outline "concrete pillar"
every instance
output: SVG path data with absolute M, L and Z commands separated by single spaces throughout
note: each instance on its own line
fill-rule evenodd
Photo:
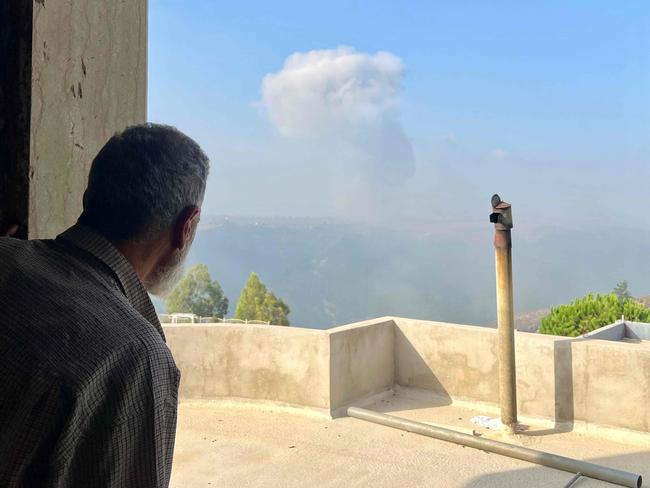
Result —
M 0 181 L 0 231 L 12 221 L 20 223 L 20 237 L 39 238 L 53 237 L 75 221 L 81 210 L 82 196 L 92 158 L 111 135 L 129 125 L 146 120 L 147 47 L 147 0 L 105 1 L 101 0 L 35 0 L 3 2 L 0 8 L 0 30 L 7 34 L 0 37 L 0 56 L 9 60 L 7 73 L 2 74 L 2 91 L 0 95 L 0 154 L 8 154 L 2 161 L 2 177 Z

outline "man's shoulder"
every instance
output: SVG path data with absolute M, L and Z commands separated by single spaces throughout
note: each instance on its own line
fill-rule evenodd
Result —
M 3 264 L 0 268 L 0 291 L 7 293 L 13 289 L 24 285 L 28 286 L 39 292 L 46 290 L 48 286 L 55 290 L 73 284 L 74 278 L 81 278 L 87 281 L 93 277 L 92 267 L 64 247 L 60 242 L 51 239 L 35 240 L 22 240 L 10 238 L 0 238 L 0 258 Z M 28 300 L 34 296 L 26 296 Z
M 0 273 L 0 341 L 4 347 L 20 349 L 26 362 L 50 370 L 53 374 L 80 380 L 108 361 L 110 355 L 118 351 L 136 351 L 141 358 L 155 357 L 164 358 L 170 353 L 164 341 L 154 326 L 133 308 L 116 283 L 105 271 L 79 259 L 55 241 L 19 241 L 12 239 L 0 239 L 0 258 L 4 259 Z
M 51 239 L 40 239 L 26 240 L 7 237 L 0 237 L 0 256 L 4 260 L 18 260 L 22 258 L 24 253 L 45 254 L 50 251 L 50 247 L 55 241 Z
M 131 360 L 143 363 L 147 362 L 175 367 L 172 355 L 162 337 L 152 325 L 136 312 L 114 302 L 110 302 L 105 305 L 113 308 L 109 314 L 90 315 L 87 309 L 76 309 L 72 307 L 62 307 L 58 310 L 48 309 L 44 311 L 49 316 L 41 321 L 35 320 L 15 323 L 13 327 L 2 324 L 5 334 L 0 335 L 0 342 L 4 349 L 20 350 L 20 357 L 24 367 L 43 370 L 67 383 L 83 383 L 90 377 L 118 367 L 121 361 Z M 1 363 L 9 358 L 1 358 Z M 5 322 L 6 315 L 1 322 Z

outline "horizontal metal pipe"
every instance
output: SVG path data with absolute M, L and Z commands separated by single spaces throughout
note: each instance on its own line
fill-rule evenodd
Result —
M 461 433 L 448 429 L 436 427 L 419 422 L 376 412 L 356 407 L 348 407 L 349 416 L 391 427 L 474 448 L 479 449 L 573 473 L 580 473 L 584 476 L 632 488 L 640 488 L 643 480 L 640 475 L 587 462 L 515 445 Z

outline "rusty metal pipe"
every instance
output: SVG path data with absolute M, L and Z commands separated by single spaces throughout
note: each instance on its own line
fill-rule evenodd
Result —
M 494 238 L 495 256 L 498 340 L 499 378 L 499 400 L 501 415 L 501 422 L 513 433 L 517 422 L 516 374 L 515 363 L 514 322 L 513 297 L 512 266 L 512 245 L 511 230 L 513 226 L 510 204 L 502 201 L 498 195 L 493 195 L 492 200 L 493 212 L 490 216 L 490 221 L 495 223 L 495 234 Z
M 513 297 L 512 272 L 511 234 L 510 230 L 496 230 L 495 236 L 496 297 L 497 301 L 498 345 L 499 369 L 499 395 L 501 411 L 501 419 L 502 423 L 512 429 L 517 422 L 517 409 L 515 357 Z

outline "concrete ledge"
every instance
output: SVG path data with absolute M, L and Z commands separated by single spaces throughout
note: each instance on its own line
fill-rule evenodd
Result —
M 219 324 L 183 324 L 164 326 L 168 344 L 182 373 L 180 396 L 187 398 L 210 398 L 233 397 L 268 400 L 329 410 L 329 385 L 330 369 L 329 336 L 323 331 L 285 327 Z
M 625 337 L 626 333 L 626 326 L 625 322 L 616 322 L 616 323 L 600 328 L 588 333 L 581 336 L 582 338 L 591 339 L 597 339 L 619 341 Z
M 389 318 L 329 330 L 330 348 L 330 410 L 339 412 L 341 408 L 355 400 L 390 389 L 394 381 L 394 321 Z
M 604 425 L 616 426 L 639 431 L 650 432 L 650 349 L 638 347 L 634 344 L 604 340 L 592 340 L 571 342 L 572 373 L 573 419 Z
M 496 329 L 396 318 L 395 338 L 396 350 L 395 356 L 396 368 L 395 382 L 401 386 L 428 389 L 448 398 L 469 398 L 481 401 L 498 402 L 498 369 L 496 347 Z
M 181 399 L 238 399 L 242 401 L 271 402 L 282 408 L 307 407 L 333 417 L 344 415 L 347 406 L 371 403 L 401 387 L 423 391 L 440 405 L 462 402 L 498 407 L 497 334 L 496 329 L 391 317 L 384 317 L 328 330 L 319 330 L 261 325 L 201 324 L 164 325 L 168 343 L 182 372 Z M 650 348 L 643 344 L 591 338 L 572 338 L 516 332 L 518 411 L 521 417 L 546 419 L 565 431 L 578 424 L 627 429 L 650 433 Z M 615 326 L 604 331 L 606 336 L 619 333 Z
M 631 322 L 625 321 L 625 337 L 632 339 L 650 341 L 650 324 L 645 323 Z

